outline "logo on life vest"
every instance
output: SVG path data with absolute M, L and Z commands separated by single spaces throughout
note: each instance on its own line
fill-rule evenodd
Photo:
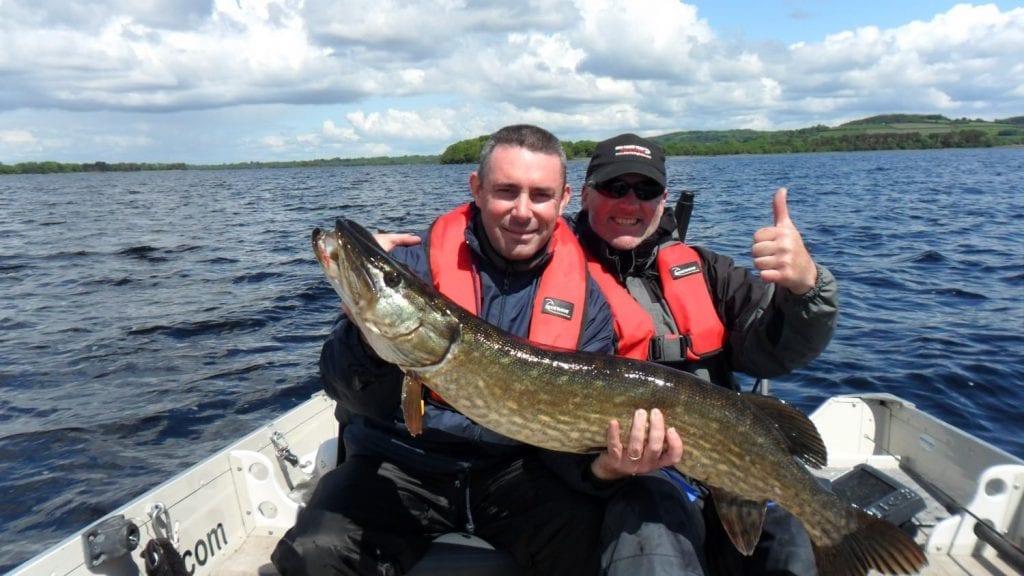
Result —
M 682 278 L 700 272 L 700 268 L 698 262 L 693 262 L 685 264 L 670 266 L 670 273 L 673 280 Z
M 571 319 L 573 315 L 574 306 L 572 303 L 557 299 L 548 297 L 543 298 L 542 313 L 548 314 L 563 318 L 567 320 Z

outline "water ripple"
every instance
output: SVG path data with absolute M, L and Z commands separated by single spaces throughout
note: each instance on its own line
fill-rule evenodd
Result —
M 397 166 L 324 169 L 153 172 L 2 177 L 0 242 L 0 436 L 0 573 L 9 569 L 318 391 L 317 362 L 320 346 L 340 307 L 311 254 L 308 236 L 313 227 L 331 227 L 338 216 L 353 218 L 372 230 L 417 231 L 442 211 L 468 200 L 468 166 Z M 771 195 L 778 186 L 789 186 L 790 213 L 817 260 L 832 269 L 841 284 L 841 312 L 836 336 L 824 354 L 807 367 L 772 384 L 776 393 L 808 412 L 832 394 L 892 392 L 1018 456 L 1024 456 L 1024 424 L 1018 414 L 1024 395 L 1024 208 L 1018 175 L 1024 172 L 1024 149 L 686 158 L 670 159 L 670 190 L 695 190 L 695 208 L 688 238 L 750 266 L 750 239 L 755 230 L 772 222 Z M 586 162 L 569 163 L 569 182 L 578 191 Z M 574 193 L 569 211 L 578 209 L 579 195 Z M 61 233 L 72 222 L 74 234 Z

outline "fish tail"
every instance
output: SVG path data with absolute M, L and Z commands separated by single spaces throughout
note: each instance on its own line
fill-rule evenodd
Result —
M 883 574 L 916 574 L 929 563 L 921 549 L 907 533 L 889 522 L 869 515 L 860 510 L 850 510 L 856 516 L 857 529 L 847 534 L 836 544 L 829 546 L 814 546 L 815 557 L 820 573 L 834 574 L 838 576 L 865 576 L 871 568 Z

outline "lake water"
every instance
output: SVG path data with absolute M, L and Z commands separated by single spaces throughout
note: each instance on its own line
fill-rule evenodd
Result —
M 338 300 L 312 256 L 309 231 L 342 215 L 379 230 L 417 230 L 442 211 L 468 199 L 468 166 L 396 166 L 381 167 L 0 176 L 0 571 L 6 571 L 319 391 L 318 350 L 338 310 Z M 789 186 L 790 212 L 816 259 L 830 268 L 840 281 L 841 313 L 837 334 L 826 352 L 810 366 L 773 384 L 773 392 L 809 412 L 831 394 L 889 391 L 1017 456 L 1024 456 L 1024 168 L 1024 148 L 669 159 L 669 188 L 697 193 L 689 239 L 748 263 L 752 232 L 772 221 L 771 198 L 776 186 Z M 569 182 L 578 190 L 586 162 L 570 163 Z

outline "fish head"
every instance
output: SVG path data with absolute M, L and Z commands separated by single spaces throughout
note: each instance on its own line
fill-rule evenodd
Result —
M 459 334 L 459 322 L 448 313 L 448 307 L 440 304 L 436 291 L 403 266 L 398 264 L 383 250 L 370 233 L 353 221 L 338 219 L 334 231 L 313 230 L 312 240 L 314 252 L 329 281 L 340 296 L 345 313 L 360 329 L 365 340 L 382 359 L 404 368 L 423 368 L 440 363 Z

